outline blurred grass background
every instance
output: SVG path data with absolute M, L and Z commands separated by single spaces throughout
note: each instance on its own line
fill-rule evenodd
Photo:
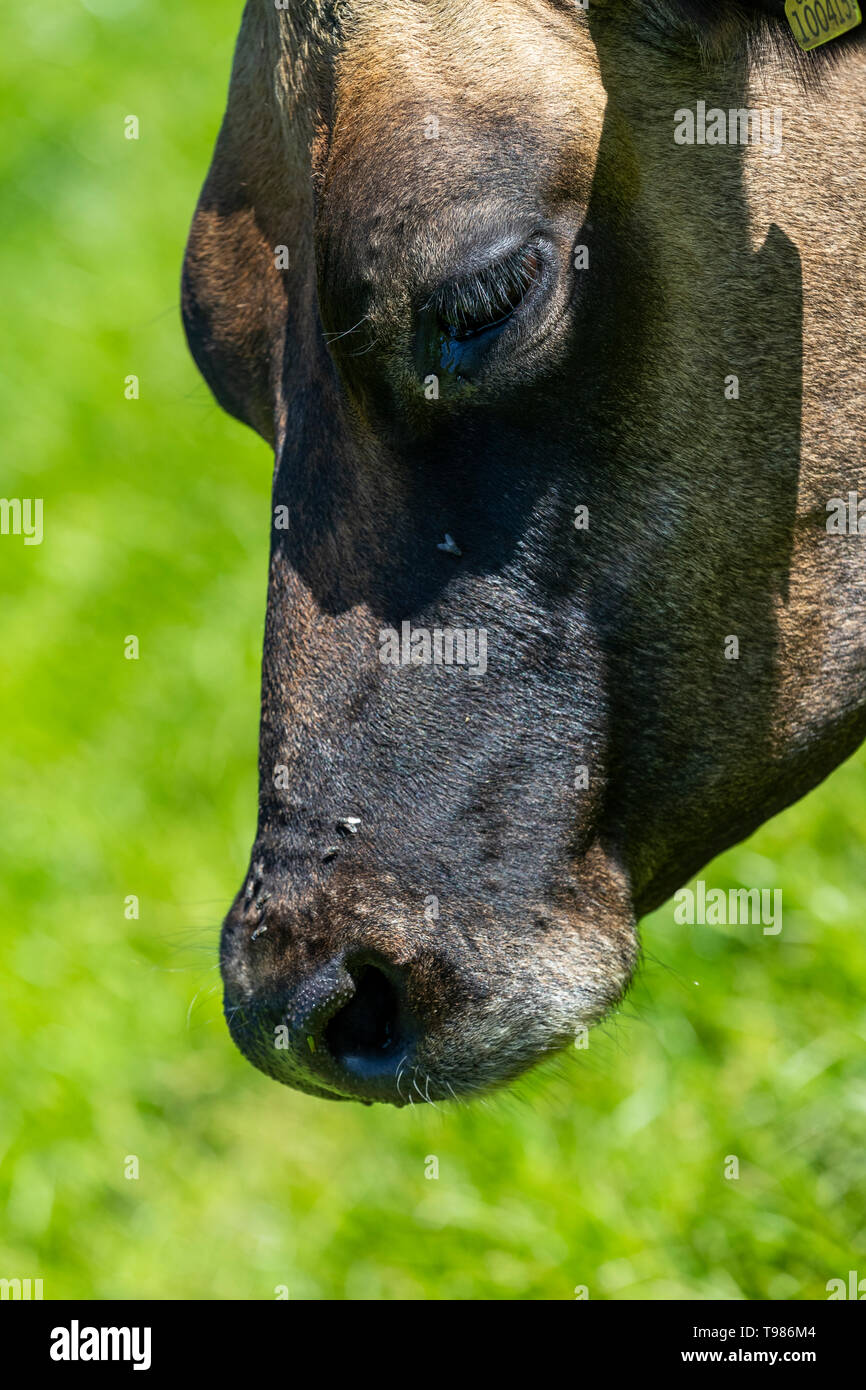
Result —
M 646 965 L 623 1011 L 578 1050 L 482 1105 L 399 1112 L 317 1102 L 266 1081 L 234 1052 L 221 1019 L 216 957 L 219 922 L 241 880 L 254 830 L 259 661 L 264 615 L 271 464 L 264 444 L 216 409 L 185 351 L 177 307 L 181 251 L 222 112 L 241 0 L 71 0 L 63 6 L 20 6 L 3 12 L 2 273 L 9 342 L 2 391 L 3 495 L 45 498 L 44 544 L 2 538 L 2 958 L 4 1074 L 0 1104 L 0 1276 L 44 1278 L 45 1298 L 272 1298 L 280 1285 L 295 1299 L 571 1299 L 580 1284 L 595 1298 L 824 1298 L 827 1279 L 866 1272 L 864 1177 L 866 994 L 866 760 L 862 751 L 819 789 L 703 873 L 710 885 L 782 887 L 785 930 L 676 927 L 671 904 L 643 923 Z M 140 376 L 140 400 L 123 398 L 127 374 Z M 123 659 L 126 635 L 139 636 L 140 660 Z M 140 896 L 140 920 L 125 920 L 126 895 Z M 140 117 L 140 140 L 124 139 L 126 115 Z M 727 1155 L 738 1156 L 740 1179 L 724 1179 Z M 138 1157 L 139 1178 L 124 1177 L 129 1155 Z

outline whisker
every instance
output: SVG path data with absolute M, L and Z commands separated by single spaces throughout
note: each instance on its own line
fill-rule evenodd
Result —
M 187 1010 L 186 1021 L 186 1027 L 188 1031 L 190 1027 L 190 1021 L 192 1012 L 197 1000 L 202 993 L 203 987 L 197 990 L 190 1003 Z M 211 997 L 219 987 L 218 983 L 211 986 L 204 998 Z
M 323 335 L 325 342 L 329 344 L 336 341 L 357 331 L 363 324 L 369 320 L 369 314 L 365 314 L 358 322 L 357 324 L 350 328 L 341 332 L 337 332 Z
M 353 357 L 364 355 L 373 349 L 377 344 L 379 340 L 376 336 L 365 348 L 349 354 Z
M 395 1079 L 398 1096 L 402 1097 L 401 1085 L 402 1075 L 402 1068 L 408 1057 L 408 1053 L 403 1055 L 403 1057 L 398 1064 Z

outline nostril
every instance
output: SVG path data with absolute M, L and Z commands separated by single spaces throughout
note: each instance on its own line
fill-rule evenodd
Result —
M 396 987 L 384 972 L 373 965 L 366 964 L 353 971 L 355 991 L 352 997 L 328 1022 L 324 1031 L 325 1046 L 334 1060 L 351 1069 L 364 1072 L 375 1071 L 392 1062 L 399 1049 L 405 1050 L 411 1030 Z

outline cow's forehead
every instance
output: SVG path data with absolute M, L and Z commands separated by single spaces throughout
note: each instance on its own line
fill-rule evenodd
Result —
M 319 46 L 323 50 L 333 50 L 334 45 L 349 41 L 366 27 L 374 26 L 382 33 L 390 32 L 396 38 L 440 33 L 449 29 L 466 31 L 474 26 L 479 31 L 490 25 L 519 24 L 521 20 L 541 22 L 564 22 L 581 27 L 587 24 L 589 12 L 574 0 L 288 0 L 288 8 L 271 12 L 288 45 L 296 50 Z M 593 0 L 593 8 L 598 11 L 620 5 L 640 4 L 642 0 Z M 500 35 L 507 42 L 508 30 L 503 28 Z
M 353 22 L 376 20 L 406 34 L 430 25 L 455 25 L 476 19 L 479 24 L 524 16 L 541 21 L 557 19 L 586 27 L 591 14 L 621 15 L 641 37 L 686 36 L 706 53 L 739 50 L 750 57 L 781 56 L 806 79 L 837 60 L 841 51 L 852 44 L 866 44 L 866 26 L 861 25 L 837 41 L 804 54 L 796 42 L 791 25 L 786 20 L 786 0 L 590 0 L 589 5 L 580 0 L 285 0 L 286 9 L 271 8 L 271 0 L 261 0 L 269 14 L 284 31 L 284 40 L 294 51 L 318 46 L 324 51 L 351 37 Z

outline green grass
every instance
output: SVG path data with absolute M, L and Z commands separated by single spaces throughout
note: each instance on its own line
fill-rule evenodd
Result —
M 3 495 L 45 498 L 45 543 L 2 538 L 3 845 L 0 1032 L 6 1057 L 0 1111 L 0 1276 L 43 1277 L 46 1297 L 272 1298 L 280 1285 L 294 1298 L 569 1299 L 585 1284 L 592 1298 L 823 1298 L 827 1279 L 866 1272 L 864 1173 L 866 995 L 865 762 L 862 751 L 817 791 L 703 872 L 712 885 L 761 884 L 784 890 L 785 930 L 677 927 L 670 904 L 642 925 L 647 961 L 624 1010 L 577 1050 L 483 1105 L 399 1112 L 323 1103 L 275 1086 L 234 1052 L 221 1019 L 215 964 L 218 924 L 240 881 L 254 830 L 258 681 L 266 580 L 270 463 L 265 446 L 215 408 L 186 353 L 176 308 L 181 251 L 222 109 L 241 0 L 89 0 L 68 5 L 4 10 L 2 143 L 4 300 L 12 345 L 0 400 L 4 425 Z M 141 140 L 123 139 L 123 117 L 140 116 Z M 140 400 L 123 397 L 127 373 L 141 377 Z M 126 635 L 139 636 L 140 660 L 123 659 Z M 140 896 L 140 919 L 124 918 L 126 895 Z M 740 1179 L 724 1179 L 726 1156 L 738 1156 Z M 124 1177 L 128 1155 L 138 1157 L 139 1178 Z

